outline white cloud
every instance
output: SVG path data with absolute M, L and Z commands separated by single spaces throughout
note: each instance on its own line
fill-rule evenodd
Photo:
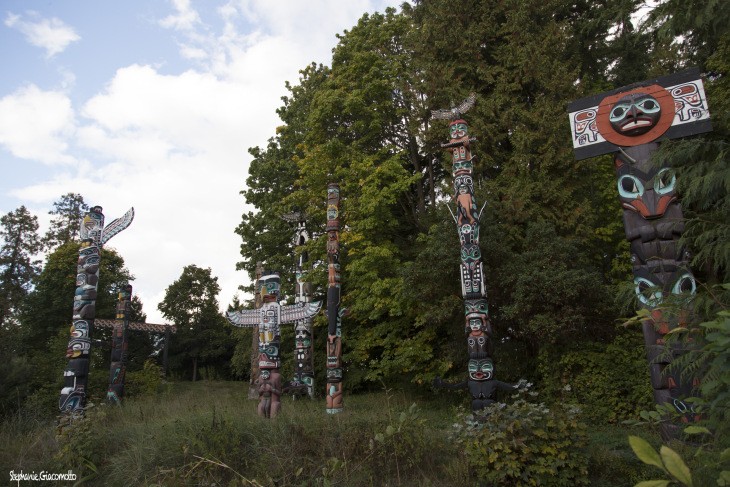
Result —
M 81 39 L 79 35 L 75 32 L 73 28 L 67 25 L 61 20 L 55 17 L 51 18 L 40 18 L 36 12 L 27 12 L 27 15 L 33 20 L 24 20 L 20 15 L 9 13 L 5 20 L 5 25 L 11 28 L 15 28 L 22 33 L 30 44 L 45 49 L 47 58 L 50 58 L 64 51 L 68 45 Z
M 65 164 L 74 163 L 75 159 L 66 153 L 69 146 L 67 141 L 73 134 L 75 126 L 74 113 L 70 100 L 65 94 L 55 91 L 43 91 L 33 84 L 20 89 L 15 92 L 0 99 L 0 144 L 17 157 L 30 160 L 35 160 L 48 164 Z
M 149 320 L 160 323 L 163 319 L 156 308 L 168 286 L 178 278 L 184 266 L 191 264 L 211 268 L 222 289 L 218 300 L 224 309 L 248 278 L 234 267 L 240 259 L 240 237 L 233 232 L 247 210 L 240 192 L 244 188 L 250 160 L 247 148 L 264 145 L 280 122 L 275 112 L 285 92 L 285 81 L 297 82 L 298 72 L 312 61 L 328 63 L 337 32 L 351 27 L 364 12 L 383 8 L 366 1 L 340 2 L 329 0 L 318 2 L 281 1 L 273 2 L 229 1 L 217 10 L 224 25 L 216 31 L 204 23 L 188 1 L 173 1 L 174 12 L 159 24 L 182 35 L 181 56 L 197 64 L 180 74 L 164 74 L 155 66 L 134 64 L 119 68 L 104 89 L 78 107 L 76 121 L 68 99 L 65 111 L 57 109 L 56 114 L 67 114 L 40 132 L 44 139 L 61 144 L 55 152 L 62 154 L 71 141 L 80 162 L 64 174 L 15 192 L 21 199 L 50 202 L 69 191 L 83 194 L 88 204 L 102 205 L 108 222 L 134 205 L 136 214 L 133 224 L 108 244 L 117 249 L 136 278 L 133 287 L 142 300 Z M 0 121 L 0 142 L 11 148 L 11 144 L 3 141 L 3 125 Z
M 170 0 L 177 13 L 168 16 L 160 20 L 159 24 L 166 28 L 172 28 L 178 30 L 191 30 L 197 25 L 201 23 L 200 15 L 191 7 L 189 0 Z

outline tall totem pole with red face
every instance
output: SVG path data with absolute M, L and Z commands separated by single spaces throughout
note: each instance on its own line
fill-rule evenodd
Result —
M 711 130 L 708 107 L 698 70 L 689 71 L 642 82 L 573 102 L 568 108 L 575 155 L 578 160 L 612 152 L 617 176 L 617 191 L 622 207 L 626 238 L 630 244 L 635 291 L 641 307 L 649 311 L 650 316 L 642 325 L 655 400 L 657 404 L 671 403 L 685 422 L 694 420 L 695 416 L 690 403 L 684 401 L 691 393 L 697 380 L 684 377 L 681 370 L 671 364 L 675 358 L 686 350 L 685 345 L 676 342 L 666 347 L 665 335 L 672 329 L 683 325 L 690 308 L 688 300 L 695 291 L 695 279 L 689 266 L 690 253 L 681 243 L 684 221 L 676 190 L 676 176 L 671 168 L 651 160 L 660 140 L 694 135 Z M 670 317 L 664 308 L 670 297 L 677 303 L 684 303 L 685 312 Z M 676 434 L 677 426 L 664 424 L 663 437 L 668 438 Z

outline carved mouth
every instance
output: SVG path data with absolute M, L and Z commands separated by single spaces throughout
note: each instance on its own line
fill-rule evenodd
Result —
M 633 130 L 638 128 L 642 128 L 653 125 L 653 121 L 651 119 L 643 118 L 638 118 L 627 122 L 621 126 L 621 131 L 625 132 Z

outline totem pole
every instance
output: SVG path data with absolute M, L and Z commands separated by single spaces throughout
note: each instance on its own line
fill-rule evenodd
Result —
M 689 312 L 689 304 L 684 300 L 685 312 L 678 318 L 668 316 L 661 306 L 672 295 L 678 300 L 695 294 L 696 283 L 689 266 L 690 252 L 679 242 L 684 229 L 684 221 L 675 186 L 676 178 L 672 169 L 651 161 L 651 156 L 658 149 L 658 140 L 690 136 L 711 130 L 708 107 L 699 71 L 695 69 L 673 75 L 646 81 L 574 102 L 568 107 L 576 160 L 613 152 L 617 179 L 617 188 L 622 206 L 626 237 L 630 244 L 635 290 L 641 306 L 651 314 L 642 324 L 655 402 L 672 404 L 687 423 L 696 419 L 691 405 L 682 400 L 691 395 L 695 381 L 681 376 L 681 371 L 670 365 L 676 357 L 686 351 L 686 345 L 674 342 L 666 351 L 664 336 L 672 329 L 684 325 Z M 674 425 L 664 424 L 662 433 L 665 438 L 673 436 L 678 428 Z
M 79 251 L 76 279 L 76 288 L 73 307 L 73 323 L 70 329 L 71 336 L 66 353 L 69 361 L 64 372 L 64 386 L 60 393 L 59 408 L 62 413 L 70 413 L 71 417 L 83 416 L 86 400 L 89 366 L 89 355 L 91 343 L 91 332 L 94 324 L 95 312 L 95 304 L 98 286 L 101 247 L 115 235 L 129 226 L 135 216 L 133 207 L 120 218 L 113 221 L 108 227 L 104 228 L 104 217 L 101 206 L 94 206 L 82 219 L 80 231 L 81 245 Z
M 339 215 L 340 194 L 339 185 L 330 182 L 327 189 L 327 223 L 326 227 L 327 237 L 328 273 L 327 308 L 328 325 L 327 347 L 327 372 L 326 411 L 330 414 L 335 414 L 343 411 L 343 378 L 341 332 L 341 319 L 345 309 L 340 310 L 341 280 L 340 271 L 339 228 L 340 230 Z
M 280 333 L 280 325 L 284 324 L 293 323 L 313 317 L 320 310 L 321 302 L 300 303 L 283 306 L 278 302 L 280 293 L 280 278 L 278 273 L 264 270 L 262 275 L 257 282 L 257 291 L 261 296 L 263 303 L 260 309 L 234 311 L 226 313 L 230 323 L 239 327 L 253 327 L 258 325 L 259 335 L 259 355 L 258 364 L 260 371 L 259 376 L 255 382 L 259 395 L 258 415 L 269 418 L 275 417 L 281 408 L 280 397 L 282 390 L 282 383 L 279 371 L 280 363 L 279 355 Z
M 116 319 L 122 323 L 115 325 L 112 332 L 112 345 L 109 387 L 107 393 L 107 401 L 120 405 L 124 392 L 124 382 L 126 370 L 127 348 L 128 348 L 127 337 L 127 330 L 129 322 L 129 313 L 131 305 L 132 286 L 126 283 L 118 293 L 118 299 Z
M 152 333 L 165 334 L 165 341 L 163 357 L 167 355 L 169 343 L 169 334 L 176 332 L 176 326 L 138 322 L 129 322 L 129 315 L 131 303 L 132 285 L 126 284 L 118 294 L 118 299 L 116 320 L 95 319 L 95 326 L 102 328 L 112 328 L 112 348 L 109 387 L 107 393 L 107 401 L 113 404 L 120 404 L 124 394 L 126 366 L 128 351 L 128 331 L 141 331 Z
M 314 389 L 312 318 L 306 318 L 295 323 L 295 363 L 294 378 L 283 388 L 287 392 L 295 395 L 306 394 L 313 399 Z M 304 266 L 307 261 L 307 253 L 303 250 L 298 257 L 296 271 L 296 290 L 295 303 L 309 303 L 312 295 L 312 284 L 304 281 Z M 309 240 L 310 236 L 306 229 L 306 215 L 302 212 L 294 212 L 281 216 L 287 222 L 296 223 L 297 227 L 293 241 L 294 246 L 301 247 Z
M 468 135 L 468 123 L 460 117 L 475 104 L 475 97 L 473 93 L 460 106 L 450 109 L 433 111 L 432 118 L 450 120 L 450 142 L 440 145 L 452 153 L 453 199 L 456 203 L 456 214 L 452 213 L 457 229 L 460 241 L 461 257 L 461 287 L 465 310 L 465 332 L 467 336 L 468 364 L 468 379 L 464 382 L 452 385 L 443 383 L 438 376 L 434 382 L 434 386 L 452 389 L 467 388 L 472 396 L 472 411 L 480 410 L 492 403 L 497 389 L 514 389 L 518 386 L 501 382 L 494 379 L 494 367 L 491 355 L 491 342 L 492 330 L 488 314 L 488 304 L 479 241 L 479 222 L 482 210 L 478 210 L 474 195 L 472 172 L 474 159 L 471 154 L 470 145 L 477 139 Z

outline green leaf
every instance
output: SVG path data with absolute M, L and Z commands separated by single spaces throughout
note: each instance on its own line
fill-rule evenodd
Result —
M 711 432 L 705 427 L 704 427 L 693 425 L 687 427 L 683 430 L 685 434 L 711 434 Z
M 680 456 L 672 449 L 666 446 L 662 446 L 660 450 L 661 458 L 669 473 L 686 486 L 692 487 L 692 480 L 690 470 Z
M 717 480 L 717 485 L 722 487 L 729 486 L 730 486 L 730 471 L 722 471 L 719 476 Z
M 633 487 L 666 487 L 670 484 L 670 480 L 647 480 L 649 481 L 643 481 L 638 483 Z
M 630 446 L 638 458 L 643 462 L 647 464 L 656 466 L 666 472 L 666 470 L 659 455 L 647 441 L 640 437 L 631 435 L 628 437 Z

